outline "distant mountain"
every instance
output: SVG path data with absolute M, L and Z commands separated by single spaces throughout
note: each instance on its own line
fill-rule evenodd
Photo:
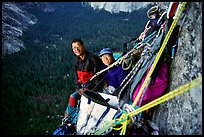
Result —
M 32 25 L 36 24 L 38 20 L 37 17 L 29 12 L 28 11 L 29 9 L 33 7 L 38 7 L 35 9 L 44 12 L 53 12 L 54 10 L 48 3 L 40 2 L 42 3 L 32 2 L 3 2 L 2 5 L 2 55 L 7 54 L 11 54 L 20 50 L 20 48 L 25 48 L 24 45 L 24 43 L 17 37 L 22 36 L 24 30 L 28 29 L 29 26 Z
M 74 19 L 74 20 L 78 19 L 80 20 L 77 16 L 81 18 L 81 16 L 85 20 L 93 20 L 97 21 L 99 19 L 95 15 L 92 8 L 88 7 L 89 5 L 95 9 L 104 9 L 113 13 L 119 13 L 119 11 L 132 12 L 143 7 L 145 7 L 151 3 L 144 2 L 106 2 L 108 3 L 100 2 L 77 2 L 79 3 L 71 2 L 73 3 L 67 2 L 63 2 L 65 3 L 59 2 L 3 2 L 2 5 L 2 56 L 6 54 L 11 54 L 20 51 L 21 48 L 25 48 L 23 41 L 19 39 L 23 34 L 30 26 L 40 22 L 40 18 L 48 18 L 46 17 L 41 17 L 45 14 L 42 13 L 54 13 L 51 15 L 56 15 L 55 20 L 57 19 L 60 20 L 60 16 L 67 17 L 67 20 L 63 20 L 62 24 L 64 22 L 68 24 L 70 23 L 66 22 L 70 19 Z M 101 20 L 105 19 L 109 19 L 109 16 L 108 12 L 103 12 L 101 15 L 104 19 L 100 18 Z M 130 14 L 128 18 L 124 16 L 124 21 L 127 20 L 131 21 L 131 15 Z M 90 15 L 91 12 L 91 18 L 87 18 L 86 15 Z M 63 26 L 61 23 L 57 26 Z M 77 17 L 72 18 L 75 14 Z M 61 33 L 62 33 L 64 29 L 63 27 Z M 52 23 L 53 19 L 49 22 Z M 96 31 L 99 28 L 95 28 Z M 98 24 L 101 22 L 99 20 Z M 73 27 L 71 31 L 75 29 L 73 29 Z M 140 15 L 141 13 L 137 14 Z M 75 10 L 80 9 L 81 10 Z M 98 27 L 101 28 L 101 26 Z M 145 18 L 144 21 L 145 23 Z M 127 34 L 129 33 L 124 33 Z M 103 14 L 104 13 L 104 17 Z
M 141 8 L 144 8 L 151 4 L 153 4 L 153 2 L 83 2 L 84 5 L 89 5 L 95 9 L 99 9 L 99 10 L 103 9 L 112 13 L 119 13 L 120 11 L 125 12 L 132 12 Z

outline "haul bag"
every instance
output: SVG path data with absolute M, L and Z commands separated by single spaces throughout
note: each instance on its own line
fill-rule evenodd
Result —
M 86 91 L 84 91 L 81 97 L 81 102 L 78 116 L 77 127 L 77 134 L 80 135 L 85 135 L 95 129 L 98 128 L 102 127 L 103 123 L 112 120 L 117 111 L 118 99 L 116 96 L 111 95 L 103 93 L 98 93 L 94 91 L 88 90 Z

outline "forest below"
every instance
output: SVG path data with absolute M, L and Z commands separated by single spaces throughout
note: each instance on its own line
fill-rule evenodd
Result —
M 50 135 L 57 126 L 61 123 L 70 93 L 75 90 L 75 86 L 73 82 L 73 61 L 75 57 L 71 50 L 70 43 L 74 38 L 81 38 L 84 42 L 87 50 L 96 54 L 104 47 L 108 47 L 112 48 L 114 52 L 123 52 L 123 44 L 133 38 L 135 38 L 141 33 L 145 26 L 147 21 L 146 13 L 147 9 L 143 9 L 129 13 L 121 12 L 117 14 L 112 14 L 104 10 L 94 10 L 88 6 L 83 6 L 79 3 L 71 2 L 53 2 L 52 5 L 56 10 L 52 13 L 40 12 L 32 8 L 28 11 L 38 17 L 38 23 L 30 27 L 23 34 L 20 38 L 24 43 L 26 48 L 22 48 L 19 52 L 9 55 L 5 55 L 2 61 L 2 114 L 3 134 L 24 135 Z M 67 73 L 70 77 L 63 78 Z

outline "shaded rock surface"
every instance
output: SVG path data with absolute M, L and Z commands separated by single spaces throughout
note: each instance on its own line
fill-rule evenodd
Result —
M 186 20 L 183 25 L 178 43 L 178 47 L 176 55 L 172 63 L 170 71 L 169 92 L 191 81 L 196 78 L 200 75 L 202 75 L 202 2 L 190 2 L 190 8 L 187 12 Z M 156 110 L 153 117 L 153 121 L 158 125 L 160 130 L 160 134 L 169 135 L 202 135 L 202 85 L 199 86 L 188 91 L 160 105 Z

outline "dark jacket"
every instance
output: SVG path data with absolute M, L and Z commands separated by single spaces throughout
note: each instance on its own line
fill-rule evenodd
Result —
M 103 64 L 100 58 L 97 56 L 87 51 L 86 51 L 84 60 L 80 61 L 79 58 L 76 59 L 75 64 L 75 73 L 77 77 L 75 80 L 75 82 L 78 88 L 82 88 L 82 86 L 84 86 L 90 89 L 94 88 L 100 81 L 100 80 L 102 76 L 99 76 L 93 79 L 91 83 L 90 84 L 89 80 L 95 73 L 99 72 L 102 68 L 102 64 Z
M 104 79 L 106 82 L 108 86 L 113 86 L 116 90 L 120 85 L 121 83 L 128 74 L 129 72 L 129 70 L 123 70 L 123 68 L 122 68 L 121 64 L 117 66 L 115 66 L 113 67 L 106 71 L 105 70 L 105 75 Z

